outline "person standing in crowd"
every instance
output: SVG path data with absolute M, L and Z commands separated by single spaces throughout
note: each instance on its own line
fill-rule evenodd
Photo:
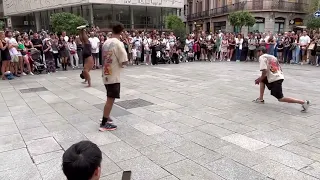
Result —
M 200 59 L 201 52 L 200 41 L 200 37 L 194 37 L 196 38 L 194 43 L 193 45 L 194 59 L 199 61 Z
M 242 45 L 242 49 L 241 54 L 240 61 L 247 61 L 248 51 L 248 46 L 249 46 L 248 42 L 248 38 L 244 38 L 243 41 Z
M 150 47 L 151 51 L 151 61 L 152 65 L 156 65 L 158 64 L 157 51 L 161 49 L 158 48 L 160 48 L 159 46 L 159 42 L 155 34 L 154 36 L 153 34 L 151 43 Z
M 241 34 L 238 34 L 236 39 L 235 37 L 236 45 L 236 61 L 239 62 L 240 62 L 242 47 L 243 39 Z
M 294 35 L 293 38 L 293 44 L 292 42 L 290 50 L 292 51 L 292 63 L 295 64 L 299 64 L 300 60 L 300 50 L 299 39 L 298 35 Z
M 17 50 L 18 46 L 18 44 L 15 38 L 13 38 L 13 35 L 11 31 L 7 31 L 6 34 L 6 40 L 9 44 L 9 50 L 11 57 L 11 71 L 15 77 L 20 77 L 18 73 L 19 63 L 19 56 L 21 56 L 21 53 Z
M 310 101 L 306 100 L 302 100 L 296 99 L 289 97 L 284 97 L 282 90 L 282 84 L 284 80 L 284 77 L 283 72 L 277 58 L 272 55 L 266 54 L 268 50 L 264 47 L 259 47 L 258 51 L 257 49 L 257 54 L 259 58 L 260 67 L 261 75 L 258 79 L 255 80 L 255 84 L 260 84 L 260 93 L 259 98 L 253 101 L 260 104 L 262 104 L 266 101 L 264 101 L 264 97 L 265 85 L 271 91 L 271 95 L 278 99 L 279 102 L 293 103 L 300 104 L 302 105 L 302 109 L 301 112 L 307 112 L 310 105 Z
M 207 48 L 207 53 L 208 59 L 210 62 L 214 61 L 214 53 L 215 55 L 214 50 L 214 46 L 213 41 L 211 38 L 209 41 L 208 39 Z
M 309 45 L 311 41 L 310 37 L 308 36 L 306 31 L 304 30 L 301 37 L 299 37 L 298 42 L 299 40 L 299 45 L 301 50 L 302 60 L 301 65 L 305 64 L 308 60 L 307 59 L 307 48 Z
M 274 50 L 276 42 L 275 41 L 275 36 L 274 38 L 273 34 L 271 34 L 267 37 L 269 37 L 267 43 L 268 48 L 269 46 L 268 50 L 268 54 L 273 55 L 274 55 Z
M 107 100 L 104 107 L 102 122 L 101 122 L 99 130 L 101 131 L 114 130 L 118 127 L 112 123 L 112 119 L 110 119 L 110 113 L 112 109 L 114 102 L 116 98 L 120 98 L 120 73 L 122 68 L 127 64 L 128 60 L 126 52 L 123 43 L 119 40 L 122 32 L 123 32 L 124 28 L 122 24 L 115 24 L 112 29 L 113 34 L 111 38 L 106 41 L 103 46 L 103 55 L 105 59 L 102 72 L 103 81 L 105 85 L 107 93 Z
M 18 44 L 17 51 L 18 49 L 19 54 L 18 58 L 19 58 L 18 68 L 18 72 L 22 75 L 24 76 L 27 75 L 24 71 L 24 57 L 26 54 L 24 50 L 25 49 L 22 37 L 20 36 L 22 35 L 17 35 L 16 38 L 16 40 Z M 19 70 L 20 68 L 20 72 Z
M 79 38 L 81 41 L 83 45 L 83 49 L 82 54 L 84 62 L 84 68 L 82 73 L 85 79 L 84 83 L 88 83 L 88 87 L 91 87 L 91 78 L 89 73 L 90 71 L 94 66 L 94 60 L 92 54 L 92 49 L 91 44 L 87 35 L 85 28 L 88 26 L 84 25 L 76 28 L 79 30 Z
M 136 52 L 141 52 L 142 48 L 141 45 L 142 47 L 142 39 L 139 34 L 138 32 L 135 37 L 133 37 L 131 44 L 133 44 L 133 48 L 135 48 Z M 132 34 L 135 35 L 135 34 L 136 33 Z
M 291 60 L 292 56 L 291 46 L 292 44 L 292 39 L 287 32 L 285 32 L 283 40 L 284 49 L 283 54 L 284 63 L 288 63 L 289 64 Z
M 99 58 L 99 48 L 100 42 L 99 38 L 96 37 L 94 32 L 90 32 L 90 36 L 89 41 L 91 45 L 91 52 L 94 59 L 95 64 L 95 68 L 98 69 L 99 69 L 100 65 Z
M 69 54 L 68 53 L 67 48 L 68 50 L 67 42 L 66 42 L 64 37 L 62 36 L 60 36 L 58 43 L 59 53 L 62 63 L 62 67 L 64 71 L 67 71 L 68 61 Z
M 22 63 L 20 65 L 21 74 L 23 75 L 27 75 L 26 74 L 24 71 L 24 65 L 26 65 L 28 73 L 27 71 L 27 73 L 31 75 L 34 75 L 32 71 L 29 59 L 29 55 L 28 57 L 27 52 L 28 52 L 25 46 L 24 37 L 23 39 L 20 35 L 17 37 L 18 43 L 18 49 L 20 52 L 22 56 L 22 61 L 21 59 Z
M 283 61 L 283 56 L 284 46 L 281 40 L 279 40 L 277 46 L 277 57 L 279 62 L 282 63 Z
M 102 47 L 106 39 L 104 35 L 101 34 L 99 37 L 100 42 L 99 45 L 99 62 L 102 66 L 103 62 L 102 51 Z
M 149 34 L 146 34 L 145 38 L 143 40 L 143 44 L 145 52 L 145 57 L 146 55 L 145 60 L 145 64 L 148 65 L 150 64 L 150 49 L 151 41 L 152 41 Z
M 56 66 L 54 60 L 54 58 L 52 50 L 51 46 L 52 47 L 51 43 L 49 39 L 45 39 L 45 42 L 43 48 L 44 53 L 45 57 L 46 64 L 47 68 L 47 72 L 48 74 L 53 73 L 57 72 L 56 71 Z
M 228 41 L 226 36 L 222 35 L 221 50 L 220 61 L 222 61 L 226 60 L 227 57 L 227 61 L 229 60 L 227 55 L 228 51 L 228 45 L 229 47 Z
M 228 55 L 229 59 L 228 58 L 229 62 L 232 58 L 233 59 L 235 47 L 236 47 L 236 43 L 234 35 L 231 34 L 228 41 L 230 42 L 228 42 L 229 44 L 229 57 Z
M 77 52 L 77 46 L 73 36 L 72 35 L 69 39 L 68 45 L 68 49 L 70 53 L 70 62 L 73 69 L 75 68 L 79 68 L 79 58 Z M 75 61 L 75 65 L 74 63 Z
M 249 54 L 248 52 L 249 56 L 249 60 L 251 61 L 254 61 L 255 59 L 255 51 L 258 44 L 258 40 L 255 38 L 254 34 L 250 34 L 249 37 L 248 43 L 249 47 L 248 45 Z
M 83 49 L 83 45 L 81 41 L 80 40 L 79 36 L 76 36 L 75 40 L 77 48 L 77 54 L 79 59 L 79 63 L 83 65 L 84 67 L 84 62 L 82 54 Z
M 50 34 L 50 38 L 51 36 L 50 40 L 52 51 L 52 53 L 53 55 L 56 68 L 57 69 L 61 68 L 59 66 L 60 57 L 59 59 L 59 57 L 58 40 L 55 34 L 51 33 L 53 34 Z
M 315 45 L 314 49 L 315 53 L 316 65 L 318 67 L 320 63 L 320 38 L 319 37 L 315 37 Z
M 40 51 L 41 58 L 43 61 L 44 56 L 43 58 L 43 47 L 42 49 L 43 44 L 40 38 L 39 39 L 39 34 L 35 32 L 33 35 L 33 38 L 31 40 L 32 43 L 34 48 L 35 48 Z
M 6 72 L 10 70 L 10 66 L 11 56 L 9 50 L 9 43 L 5 38 L 5 33 L 2 31 L 0 31 L 0 41 L 1 57 L 2 64 L 1 67 L 1 75 L 2 80 L 6 80 L 5 73 Z

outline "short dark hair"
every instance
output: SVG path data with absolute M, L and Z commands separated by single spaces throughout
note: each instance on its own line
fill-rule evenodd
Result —
M 100 167 L 102 159 L 102 153 L 98 146 L 90 141 L 81 141 L 77 143 L 68 148 L 63 155 L 62 161 L 62 169 L 68 180 L 87 180 L 91 178 L 98 167 Z
M 257 51 L 262 51 L 264 54 L 268 52 L 267 51 L 266 47 L 262 46 L 261 46 L 257 48 Z
M 118 23 L 114 23 L 112 28 L 112 32 L 115 34 L 121 34 L 121 33 L 124 29 L 124 27 L 122 23 L 116 22 Z

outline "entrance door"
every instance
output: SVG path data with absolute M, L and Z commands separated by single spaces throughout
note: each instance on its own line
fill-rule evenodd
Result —
M 206 31 L 209 32 L 210 32 L 210 22 L 207 22 L 206 25 Z

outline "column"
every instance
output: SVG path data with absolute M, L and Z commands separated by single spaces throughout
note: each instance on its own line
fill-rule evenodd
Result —
M 41 29 L 41 21 L 40 12 L 36 12 L 34 13 L 35 17 L 36 31 L 40 31 Z
M 90 26 L 94 25 L 93 9 L 93 4 L 88 5 L 89 7 L 89 24 Z
M 133 10 L 132 6 L 129 6 L 130 14 L 130 28 L 133 29 L 134 29 L 134 19 Z

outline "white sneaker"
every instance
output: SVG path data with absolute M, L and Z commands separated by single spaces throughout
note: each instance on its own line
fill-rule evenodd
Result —
M 230 62 L 230 59 L 227 59 L 228 62 Z
M 319 67 L 319 64 L 315 65 L 318 67 Z
M 23 76 L 28 75 L 24 72 L 22 72 L 22 74 Z
M 31 72 L 29 74 L 31 75 L 35 75 Z
M 240 62 L 240 60 L 236 60 L 236 62 Z
M 307 112 L 310 105 L 310 101 L 306 100 L 304 104 L 302 106 L 303 110 L 302 108 L 301 112 L 305 112 L 303 113 Z

